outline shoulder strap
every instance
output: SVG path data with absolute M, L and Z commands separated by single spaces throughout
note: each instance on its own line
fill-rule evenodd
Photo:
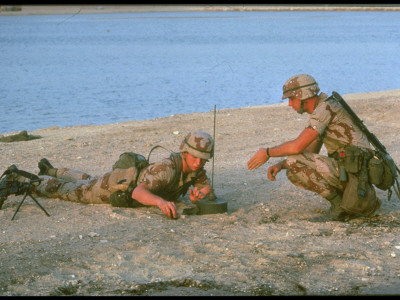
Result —
M 175 152 L 172 151 L 160 145 L 155 145 L 150 151 L 147 160 L 149 164 L 149 162 L 150 156 L 154 149 L 161 148 L 169 152 L 170 152 L 170 156 L 172 160 L 175 164 L 176 168 L 177 171 L 174 179 L 172 182 L 172 184 L 176 183 L 176 181 L 179 181 L 181 176 L 183 166 L 182 163 L 181 153 Z
M 181 153 L 173 152 L 172 152 L 170 156 L 174 162 L 176 167 L 177 172 L 176 173 L 176 177 L 174 181 L 176 181 L 176 179 L 180 179 L 183 167 L 182 160 L 182 158 Z
M 148 155 L 147 161 L 149 162 L 150 156 L 153 150 L 155 150 L 157 148 L 162 148 L 167 151 L 171 153 L 173 153 L 172 151 L 160 145 L 157 145 L 153 147 L 150 151 Z
M 183 166 L 182 161 L 182 157 L 181 153 L 172 152 L 170 158 L 174 161 L 176 168 L 177 172 L 176 172 L 174 180 L 171 181 L 171 186 L 175 186 L 180 184 L 179 183 L 181 177 Z M 172 199 L 173 198 L 178 198 L 182 195 L 185 195 L 188 189 L 192 183 L 192 181 L 191 181 L 184 184 L 174 191 Z

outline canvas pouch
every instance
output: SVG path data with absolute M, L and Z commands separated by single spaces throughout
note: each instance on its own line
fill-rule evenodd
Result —
M 374 187 L 369 183 L 366 184 L 366 194 L 363 199 L 358 196 L 358 178 L 356 175 L 349 173 L 348 176 L 348 181 L 345 189 L 343 194 L 341 206 L 345 211 L 351 214 L 355 214 L 366 215 L 366 216 L 371 215 L 380 207 L 381 201 L 376 197 L 376 193 Z

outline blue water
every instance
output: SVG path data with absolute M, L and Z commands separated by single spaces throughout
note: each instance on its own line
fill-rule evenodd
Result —
M 322 91 L 329 93 L 334 90 L 342 94 L 400 89 L 400 12 L 375 11 L 353 12 L 187 12 L 11 16 L 0 16 L 0 133 L 37 129 L 46 127 L 103 124 L 163 117 L 175 114 L 211 111 L 217 104 L 217 109 L 280 103 L 282 85 L 290 76 L 300 73 L 308 73 L 316 77 Z

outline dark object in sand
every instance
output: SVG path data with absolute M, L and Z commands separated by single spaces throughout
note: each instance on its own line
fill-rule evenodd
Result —
M 28 135 L 27 131 L 24 130 L 17 134 L 4 137 L 0 138 L 0 142 L 11 142 L 26 141 L 36 139 L 40 139 L 41 137 L 42 136 Z
M 198 210 L 197 214 L 199 215 L 210 214 L 215 214 L 227 212 L 227 201 L 223 199 L 219 198 L 216 197 L 214 193 L 209 193 L 211 194 L 202 199 L 199 199 L 196 203 Z

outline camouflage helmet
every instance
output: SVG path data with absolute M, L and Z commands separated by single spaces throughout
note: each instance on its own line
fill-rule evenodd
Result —
M 179 148 L 180 152 L 189 152 L 194 156 L 203 159 L 209 159 L 213 157 L 214 151 L 214 141 L 212 137 L 207 133 L 200 130 L 195 130 L 186 135 Z
M 291 77 L 287 80 L 283 86 L 283 94 L 282 99 L 291 97 L 295 97 L 301 100 L 306 100 L 313 97 L 317 95 L 320 90 L 318 85 L 314 78 L 307 74 L 300 74 Z

